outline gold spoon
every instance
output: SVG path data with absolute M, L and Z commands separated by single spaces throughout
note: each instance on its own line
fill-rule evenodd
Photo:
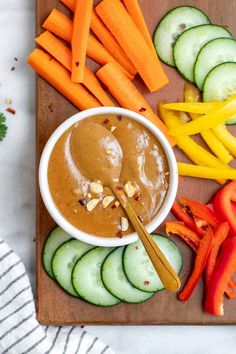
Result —
M 123 155 L 121 147 L 115 136 L 102 125 L 91 122 L 82 121 L 78 123 L 72 132 L 70 143 L 71 153 L 75 163 L 83 175 L 92 181 L 100 180 L 103 185 L 110 187 L 126 212 L 134 228 L 138 234 L 151 260 L 153 265 L 165 288 L 171 291 L 177 291 L 181 284 L 178 276 L 148 232 L 145 227 L 139 219 L 129 202 L 119 182 L 122 166 Z

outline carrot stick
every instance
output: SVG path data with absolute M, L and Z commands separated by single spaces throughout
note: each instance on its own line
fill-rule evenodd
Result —
M 163 87 L 168 83 L 168 79 L 157 57 L 150 48 L 129 14 L 123 5 L 119 0 L 103 0 L 97 5 L 96 10 L 97 13 L 105 24 L 115 37 L 120 45 L 136 68 L 145 83 L 151 92 L 153 92 Z
M 82 110 L 101 106 L 98 100 L 92 95 L 88 92 L 84 86 L 80 84 L 72 83 L 69 71 L 68 71 L 59 63 L 49 55 L 43 51 L 39 49 L 35 49 L 28 58 L 28 63 L 41 77 L 47 81 L 79 109 Z
M 95 11 L 93 9 L 92 16 L 91 25 L 91 29 L 96 36 L 110 53 L 121 65 L 123 67 L 129 72 L 134 75 L 138 72 L 118 43 L 115 38 L 112 34 L 106 27 L 101 20 L 97 15 Z
M 74 12 L 76 4 L 76 1 L 78 0 L 61 0 L 62 3 L 66 6 L 73 12 Z
M 154 48 L 153 42 L 142 12 L 140 6 L 138 2 L 138 0 L 123 0 L 123 2 L 127 10 L 135 23 L 137 27 L 144 37 L 149 46 L 155 54 L 156 56 L 156 52 Z
M 175 140 L 173 140 L 171 136 L 167 136 L 167 128 L 154 112 L 145 99 L 135 86 L 119 68 L 113 63 L 108 63 L 97 71 L 96 75 L 100 80 L 108 89 L 111 94 L 123 108 L 129 109 L 141 114 L 155 124 L 167 137 L 172 146 L 175 144 Z
M 75 10 L 73 21 L 72 42 L 71 40 L 72 54 L 72 74 L 71 76 L 72 82 L 83 83 L 84 77 L 84 72 L 88 42 L 91 21 L 91 17 L 93 5 L 93 0 L 77 0 Z
M 134 66 L 129 59 L 116 40 L 109 30 L 106 27 L 101 20 L 97 15 L 95 11 L 93 9 L 92 13 L 91 22 L 91 29 L 96 36 L 112 56 L 128 71 L 132 74 L 134 75 L 138 72 L 137 71 Z M 61 0 L 61 2 L 65 4 L 72 12 L 74 12 L 76 3 L 76 0 Z
M 36 43 L 42 47 L 45 50 L 52 56 L 68 70 L 71 72 L 72 68 L 72 56 L 71 51 L 66 45 L 61 42 L 58 38 L 48 31 L 46 31 L 35 39 Z M 98 100 L 102 105 L 107 106 L 114 106 L 113 102 L 106 93 L 102 87 L 94 74 L 85 66 L 84 76 L 84 80 L 83 84 Z
M 53 9 L 49 16 L 43 24 L 42 27 L 49 31 L 53 33 L 62 39 L 70 43 L 72 38 L 72 32 L 73 24 L 71 20 L 65 15 L 61 12 L 55 9 Z M 135 77 L 133 75 L 123 68 L 113 57 L 95 37 L 90 34 L 88 40 L 87 56 L 99 64 L 104 65 L 109 62 L 116 62 L 120 69 L 124 71 L 127 76 L 131 79 Z

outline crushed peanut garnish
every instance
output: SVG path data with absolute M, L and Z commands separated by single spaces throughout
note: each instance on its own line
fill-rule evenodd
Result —
M 93 199 L 89 201 L 86 206 L 87 210 L 87 211 L 91 212 L 94 208 L 95 209 L 99 202 L 99 199 Z
M 102 201 L 102 207 L 104 208 L 108 207 L 111 202 L 113 202 L 114 198 L 114 196 L 105 196 Z
M 130 181 L 129 181 L 125 184 L 124 189 L 124 190 L 127 196 L 131 198 L 131 197 L 136 196 L 134 195 L 138 193 L 138 189 L 135 183 L 134 183 Z
M 129 226 L 129 222 L 127 218 L 123 217 L 121 217 L 121 231 L 124 232 L 128 230 Z
M 92 193 L 99 194 L 103 192 L 103 187 L 101 183 L 97 182 L 92 182 L 90 185 L 90 190 Z

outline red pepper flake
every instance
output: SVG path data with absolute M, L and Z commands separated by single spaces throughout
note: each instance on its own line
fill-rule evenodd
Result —
M 135 197 L 134 195 L 134 200 L 136 201 L 140 201 L 140 195 L 136 195 Z
M 118 115 L 117 117 L 118 121 L 122 121 L 122 116 Z
M 17 112 L 13 109 L 9 107 L 9 108 L 6 109 L 7 112 L 12 114 L 15 115 L 16 113 Z
M 78 67 L 79 66 L 79 62 L 75 62 L 76 67 Z
M 78 202 L 81 204 L 79 205 L 86 206 L 87 205 L 87 201 L 84 199 L 80 199 Z
M 119 186 L 114 187 L 117 188 L 115 189 L 119 191 L 123 190 L 123 187 Z
M 13 67 L 12 66 L 11 71 L 14 71 L 15 69 L 15 67 Z
M 119 230 L 116 234 L 117 237 L 122 238 L 123 234 L 122 235 L 122 231 Z
M 103 124 L 109 124 L 110 122 L 110 120 L 106 118 L 103 122 Z
M 50 103 L 48 107 L 50 111 L 50 112 L 54 112 L 55 105 L 52 103 Z
M 145 287 L 147 285 L 149 285 L 149 281 L 145 280 L 144 283 Z
M 142 106 L 139 110 L 139 112 L 145 112 L 147 109 L 143 107 Z
M 114 204 L 112 204 L 111 209 L 115 209 L 116 207 L 116 205 Z

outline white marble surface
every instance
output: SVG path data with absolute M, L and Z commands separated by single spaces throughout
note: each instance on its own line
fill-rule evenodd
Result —
M 12 106 L 17 112 L 15 116 L 8 114 L 7 122 L 9 129 L 6 139 L 0 143 L 0 234 L 23 259 L 33 285 L 34 281 L 34 266 L 35 260 L 34 256 L 35 218 L 35 181 L 34 158 L 35 149 L 34 134 L 35 111 L 34 98 L 34 75 L 25 64 L 27 55 L 33 47 L 34 21 L 34 0 L 0 0 L 0 43 L 1 47 L 0 56 L 0 97 L 1 111 L 6 109 L 4 102 L 6 98 L 12 99 Z M 196 327 L 186 326 L 178 327 L 174 326 L 168 327 L 161 326 L 143 327 L 124 327 L 108 326 L 106 327 L 89 327 L 89 331 L 100 337 L 114 348 L 118 354 L 200 354 L 198 353 L 209 354 L 236 353 L 236 328 L 232 326 L 224 327 Z M 12 66 L 16 67 L 15 71 L 10 71 Z M 14 57 L 19 58 L 18 62 L 14 62 Z

